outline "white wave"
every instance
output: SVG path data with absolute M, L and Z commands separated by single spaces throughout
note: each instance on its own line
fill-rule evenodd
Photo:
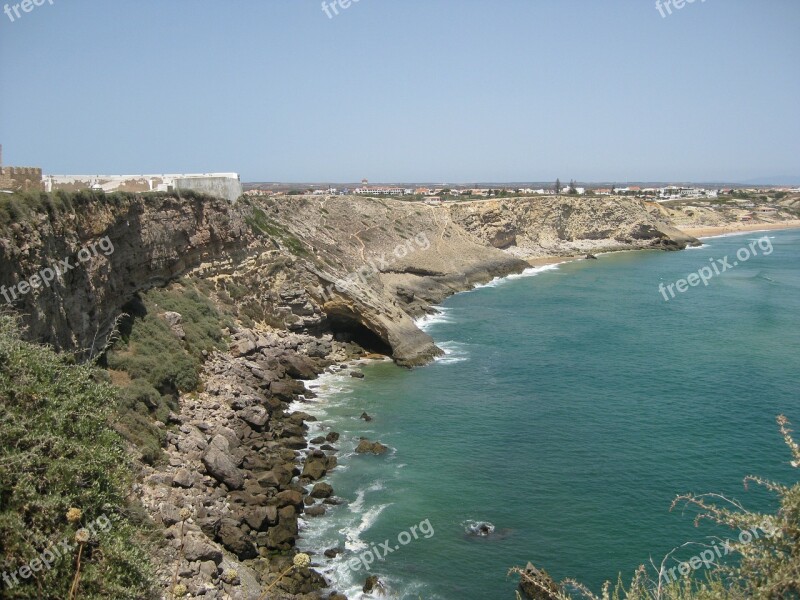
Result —
M 356 513 L 360 513 L 364 500 L 367 493 L 381 491 L 386 488 L 382 480 L 377 480 L 365 488 L 357 489 L 356 495 L 356 499 L 348 505 L 351 512 Z
M 560 264 L 552 264 L 535 267 L 527 268 L 522 273 L 512 274 L 509 275 L 504 279 L 511 280 L 522 278 L 535 276 L 545 272 L 559 269 Z
M 450 323 L 454 320 L 450 314 L 451 309 L 446 307 L 437 307 L 435 313 L 425 315 L 415 320 L 415 323 L 418 328 L 425 331 L 434 325 L 440 323 Z
M 470 360 L 470 356 L 465 344 L 454 341 L 443 341 L 436 344 L 444 351 L 445 354 L 436 358 L 435 362 L 443 364 L 452 364 Z
M 697 250 L 707 248 L 710 246 L 707 244 L 702 244 L 699 246 L 688 246 L 684 249 L 687 250 Z
M 560 264 L 552 264 L 548 265 L 527 268 L 519 273 L 513 273 L 503 277 L 497 277 L 485 284 L 478 284 L 473 287 L 473 290 L 485 288 L 494 288 L 508 281 L 524 278 L 536 276 L 542 273 L 559 269 Z
M 462 523 L 466 534 L 484 537 L 489 535 L 495 531 L 495 527 L 491 522 L 485 521 L 468 520 Z
M 761 233 L 775 231 L 771 229 L 766 229 L 762 230 L 758 230 L 738 231 L 715 235 L 698 237 L 698 239 L 702 241 L 702 240 L 722 238 L 750 235 L 757 233 Z
M 381 513 L 393 503 L 386 504 L 376 505 L 360 515 L 360 521 L 356 524 L 344 527 L 338 531 L 345 537 L 344 546 L 346 550 L 353 552 L 364 549 L 370 546 L 359 537 L 374 525 Z
M 477 290 L 487 288 L 493 288 L 498 286 L 502 282 L 504 278 L 500 277 L 496 277 L 490 281 L 486 283 L 481 284 L 477 284 L 473 286 L 472 290 Z

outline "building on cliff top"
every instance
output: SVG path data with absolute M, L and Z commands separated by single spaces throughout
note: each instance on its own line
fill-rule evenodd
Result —
M 189 190 L 206 194 L 233 202 L 237 200 L 243 193 L 240 177 L 237 173 L 208 173 L 204 174 L 169 174 L 147 175 L 45 175 L 43 179 L 45 192 L 58 190 L 71 191 L 90 189 L 108 192 L 126 191 L 131 192 L 175 192 Z

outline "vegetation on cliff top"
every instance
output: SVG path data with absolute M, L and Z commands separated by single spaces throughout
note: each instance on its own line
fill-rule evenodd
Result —
M 151 597 L 153 581 L 146 525 L 132 516 L 137 512 L 127 501 L 133 473 L 122 439 L 107 421 L 115 406 L 115 389 L 98 380 L 96 369 L 88 365 L 74 365 L 69 355 L 59 355 L 46 348 L 21 341 L 14 318 L 0 314 L 0 542 L 2 546 L 0 596 L 11 599 L 35 598 L 66 599 L 75 575 L 78 546 L 74 539 L 80 528 L 95 526 L 81 552 L 79 599 L 142 599 Z M 41 556 L 53 549 L 62 551 L 48 569 Z M 67 552 L 61 542 L 65 540 L 72 548 Z
M 744 485 L 757 484 L 774 493 L 779 501 L 779 507 L 775 514 L 752 513 L 738 502 L 717 494 L 687 495 L 678 496 L 673 503 L 673 508 L 679 505 L 699 509 L 694 524 L 707 520 L 734 530 L 738 536 L 717 547 L 718 540 L 704 547 L 687 562 L 680 564 L 671 558 L 671 553 L 652 571 L 641 565 L 627 587 L 620 576 L 614 588 L 607 582 L 599 598 L 578 582 L 569 579 L 557 585 L 546 573 L 530 565 L 526 568 L 513 568 L 510 572 L 520 575 L 522 588 L 527 597 L 539 600 L 572 600 L 578 598 L 593 600 L 704 600 L 784 600 L 800 598 L 800 481 L 790 487 L 755 476 L 747 476 Z M 800 468 L 800 447 L 794 440 L 786 418 L 780 415 L 777 420 L 780 431 L 791 453 L 793 467 Z M 727 547 L 735 560 L 728 562 L 719 559 L 723 552 L 713 552 L 720 547 Z
M 54 192 L 28 191 L 18 191 L 11 194 L 0 194 L 0 233 L 15 223 L 33 222 L 37 215 L 47 214 L 52 220 L 67 214 L 77 214 L 77 210 L 84 207 L 110 206 L 117 207 L 136 202 L 144 198 L 150 201 L 180 198 L 184 200 L 212 202 L 222 207 L 230 206 L 228 202 L 190 190 L 169 193 L 163 192 L 123 192 L 105 193 L 100 191 L 82 190 L 71 192 L 60 190 Z

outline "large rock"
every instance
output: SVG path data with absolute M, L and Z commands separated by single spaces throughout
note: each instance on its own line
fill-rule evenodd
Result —
M 288 401 L 292 401 L 297 394 L 302 394 L 305 390 L 305 386 L 301 381 L 287 380 L 274 381 L 270 386 L 270 392 L 276 397 L 281 400 Z
M 225 484 L 230 490 L 237 490 L 242 488 L 244 484 L 244 477 L 241 471 L 237 467 L 232 458 L 217 445 L 212 443 L 206 450 L 202 457 L 202 461 L 210 475 L 220 482 Z
M 327 458 L 323 455 L 322 457 L 313 455 L 307 456 L 301 476 L 309 478 L 313 480 L 319 480 L 326 474 L 328 465 Z
M 246 534 L 241 530 L 237 522 L 231 519 L 223 519 L 217 533 L 217 540 L 227 549 L 233 553 L 241 560 L 245 560 L 255 558 L 258 554 L 257 550 Z
M 195 474 L 185 468 L 182 468 L 177 470 L 173 478 L 173 485 L 184 488 L 190 488 L 194 485 L 195 479 Z
M 304 356 L 292 353 L 287 353 L 281 357 L 281 364 L 285 369 L 287 374 L 294 379 L 308 380 L 316 378 L 320 371 L 316 366 L 312 360 Z
M 387 453 L 388 447 L 378 442 L 373 442 L 365 438 L 362 438 L 357 447 L 355 452 L 362 454 L 369 453 L 377 455 L 381 455 Z
M 278 508 L 275 506 L 260 506 L 252 509 L 247 512 L 244 517 L 244 521 L 253 529 L 257 531 L 267 531 L 269 526 L 276 524 L 278 519 Z
M 310 494 L 311 497 L 321 499 L 330 497 L 333 493 L 333 489 L 332 486 L 326 483 L 316 483 L 313 488 Z
M 279 521 L 277 525 L 269 529 L 268 540 L 268 546 L 274 549 L 287 545 L 292 546 L 298 533 L 297 518 L 292 506 L 279 510 Z
M 287 485 L 291 482 L 293 476 L 291 471 L 279 465 L 272 469 L 272 470 L 261 473 L 257 476 L 257 481 L 263 486 L 277 488 Z
M 198 534 L 188 533 L 184 539 L 184 556 L 186 560 L 190 562 L 199 561 L 213 561 L 216 565 L 223 561 L 223 552 L 206 538 Z
M 269 413 L 263 406 L 251 406 L 238 412 L 237 416 L 250 425 L 255 430 L 260 431 L 269 420 Z
M 298 507 L 303 505 L 303 494 L 295 490 L 286 490 L 279 493 L 275 496 L 276 505 L 281 508 L 285 506 L 293 506 Z

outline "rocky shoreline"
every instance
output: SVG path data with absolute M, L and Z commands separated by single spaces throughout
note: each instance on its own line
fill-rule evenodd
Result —
M 204 391 L 180 397 L 181 412 L 170 414 L 166 448 L 167 464 L 164 468 L 145 467 L 134 493 L 156 522 L 162 525 L 166 544 L 161 551 L 159 578 L 165 586 L 164 598 L 170 598 L 169 589 L 175 570 L 190 596 L 213 599 L 258 600 L 262 590 L 290 565 L 294 556 L 300 515 L 310 518 L 324 515 L 326 505 L 338 503 L 329 484 L 318 482 L 337 464 L 336 431 L 308 440 L 306 423 L 316 419 L 303 412 L 290 412 L 289 405 L 300 397 L 312 397 L 303 382 L 364 353 L 352 343 L 285 332 L 260 333 L 244 329 L 233 333 L 231 352 L 219 352 L 209 357 L 203 373 Z M 345 597 L 328 588 L 324 578 L 315 571 L 312 564 L 283 577 L 274 590 L 284 598 L 341 600 Z M 188 508 L 191 516 L 184 521 L 180 514 Z

